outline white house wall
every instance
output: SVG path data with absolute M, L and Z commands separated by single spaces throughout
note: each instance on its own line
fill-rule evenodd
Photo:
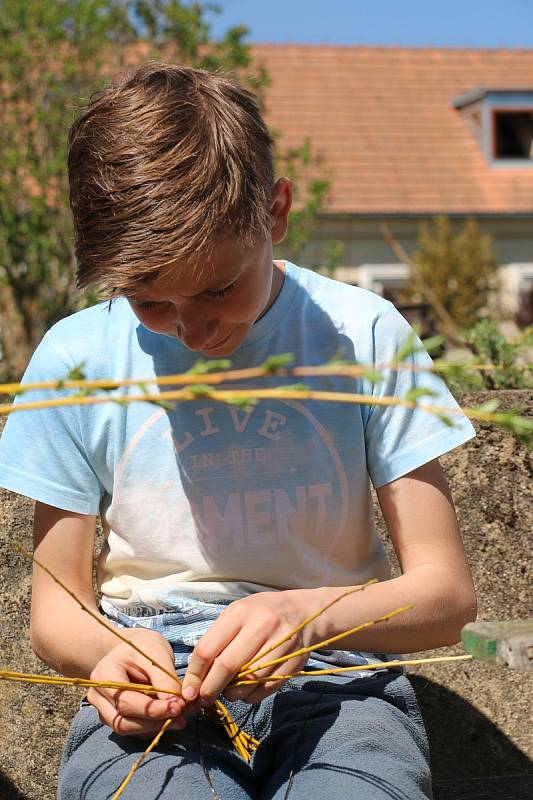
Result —
M 407 266 L 399 262 L 379 230 L 381 222 L 386 222 L 393 234 L 409 255 L 417 249 L 417 237 L 422 222 L 431 221 L 431 217 L 362 218 L 345 215 L 323 215 L 316 223 L 300 263 L 304 265 L 318 266 L 324 262 L 328 247 L 333 242 L 341 242 L 342 254 L 335 274 L 338 279 L 380 292 L 384 282 L 391 287 L 398 280 L 408 276 Z M 500 292 L 493 305 L 504 314 L 514 314 L 518 308 L 520 293 L 532 285 L 533 263 L 533 217 L 501 217 L 477 217 L 481 231 L 492 236 L 496 255 L 499 264 Z M 464 225 L 465 217 L 451 217 L 458 227 Z

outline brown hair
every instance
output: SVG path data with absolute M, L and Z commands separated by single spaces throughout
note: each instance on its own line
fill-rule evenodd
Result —
M 269 235 L 269 214 L 274 178 L 272 159 L 272 139 L 262 119 L 255 96 L 228 75 L 150 61 L 125 74 L 93 100 L 71 127 L 69 138 L 69 160 L 70 201 L 74 222 L 78 286 L 99 285 L 109 296 L 127 294 L 172 267 L 178 260 L 190 259 L 193 267 L 200 257 L 207 258 L 220 236 L 228 234 L 244 248 Z

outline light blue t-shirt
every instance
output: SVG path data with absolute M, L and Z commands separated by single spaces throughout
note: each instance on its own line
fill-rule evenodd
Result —
M 134 615 L 171 609 L 173 598 L 189 595 L 209 601 L 226 600 L 259 590 L 360 584 L 371 578 L 387 579 L 389 572 L 383 549 L 375 534 L 370 489 L 393 481 L 474 436 L 472 425 L 460 413 L 454 416 L 454 428 L 421 409 L 297 400 L 264 400 L 249 411 L 203 398 L 179 403 L 172 412 L 144 402 L 65 407 L 16 413 L 9 417 L 0 445 L 0 483 L 7 488 L 53 506 L 84 514 L 101 513 L 107 541 L 98 560 L 98 580 L 107 606 Z M 284 284 L 276 302 L 256 324 L 231 358 L 234 368 L 258 366 L 271 354 L 293 353 L 295 365 L 321 365 L 340 353 L 346 359 L 372 365 L 389 364 L 412 329 L 390 303 L 363 289 L 351 287 L 287 263 Z M 125 298 L 76 313 L 53 326 L 37 349 L 24 376 L 25 383 L 62 378 L 82 363 L 87 378 L 138 379 L 187 372 L 199 358 L 176 338 L 150 332 L 139 323 Z M 423 386 L 439 393 L 426 402 L 453 409 L 458 407 L 440 378 L 428 372 L 384 369 L 384 380 L 373 386 L 367 379 L 335 376 L 304 378 L 312 389 L 403 397 L 410 388 Z M 20 402 L 52 396 L 48 390 L 21 394 Z M 421 351 L 408 359 L 418 366 L 430 364 L 429 356 Z M 296 382 L 273 377 L 260 382 L 260 387 Z M 139 394 L 138 387 L 116 389 L 114 395 Z

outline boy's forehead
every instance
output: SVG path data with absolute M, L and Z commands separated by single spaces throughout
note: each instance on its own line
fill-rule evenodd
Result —
M 170 290 L 186 295 L 191 295 L 203 292 L 207 290 L 221 288 L 231 283 L 246 269 L 253 257 L 253 251 L 240 249 L 235 243 L 230 241 L 216 246 L 209 254 L 191 257 L 171 263 L 156 276 L 149 276 L 142 282 L 145 291 L 155 295 L 164 293 Z

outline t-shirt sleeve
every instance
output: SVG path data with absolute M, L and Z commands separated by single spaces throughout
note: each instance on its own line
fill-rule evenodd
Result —
M 0 442 L 0 483 L 4 488 L 56 507 L 83 514 L 97 514 L 103 489 L 84 448 L 80 417 L 80 407 L 74 405 L 54 408 L 15 411 L 9 414 Z M 22 380 L 23 384 L 64 379 L 75 365 L 68 363 L 60 347 L 50 332 L 44 338 L 34 354 Z M 24 403 L 55 398 L 68 394 L 65 390 L 29 390 L 18 395 L 15 401 L 15 408 Z
M 417 368 L 380 369 L 380 365 L 392 364 L 396 354 L 412 333 L 411 327 L 391 303 L 385 303 L 381 313 L 376 317 L 373 328 L 373 362 L 384 379 L 372 385 L 371 393 L 374 398 L 389 396 L 403 399 L 411 389 L 430 389 L 436 395 L 419 398 L 419 408 L 413 410 L 397 406 L 368 405 L 363 408 L 365 431 L 367 469 L 373 484 L 377 488 L 398 478 L 438 457 L 475 436 L 474 428 L 464 415 L 442 379 L 436 373 L 422 370 L 432 364 L 431 358 L 422 346 L 417 336 L 415 342 L 420 349 L 405 360 L 404 365 Z M 452 424 L 448 426 L 440 417 L 423 409 L 423 405 L 438 406 L 450 411 L 445 415 Z

